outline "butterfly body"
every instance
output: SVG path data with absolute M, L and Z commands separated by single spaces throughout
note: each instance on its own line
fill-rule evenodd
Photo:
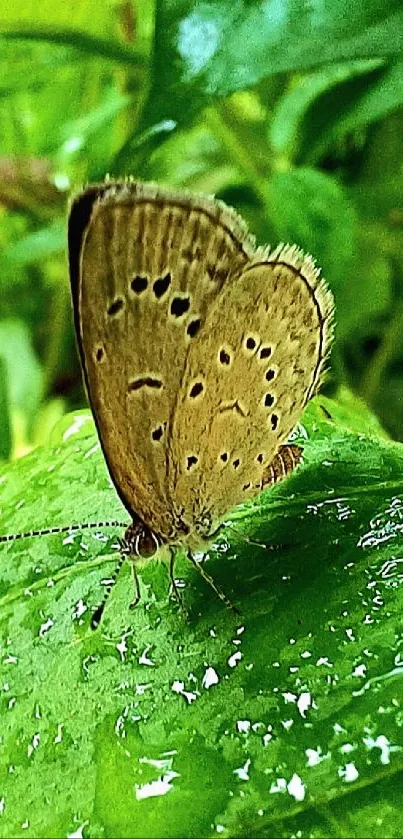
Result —
M 133 521 L 126 538 L 135 553 L 152 556 L 152 548 L 164 543 L 194 550 L 212 538 L 224 517 L 238 504 L 253 497 L 274 479 L 270 470 L 306 404 L 319 386 L 331 337 L 332 298 L 311 259 L 294 247 L 281 246 L 274 251 L 257 247 L 239 216 L 217 200 L 170 191 L 129 181 L 90 187 L 72 203 L 69 225 L 70 272 L 77 338 L 86 387 L 105 457 L 115 486 Z

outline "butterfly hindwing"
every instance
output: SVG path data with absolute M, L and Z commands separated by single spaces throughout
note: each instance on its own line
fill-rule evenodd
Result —
M 194 520 L 211 520 L 212 527 L 236 505 L 256 495 L 267 481 L 267 470 L 299 418 L 306 403 L 318 387 L 331 336 L 332 300 L 311 259 L 294 248 L 286 246 L 271 255 L 260 250 L 232 282 L 225 284 L 211 307 L 204 329 L 189 353 L 184 381 L 172 429 L 171 484 L 178 505 L 185 506 Z

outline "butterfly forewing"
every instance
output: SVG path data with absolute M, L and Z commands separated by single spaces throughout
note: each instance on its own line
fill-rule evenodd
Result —
M 173 451 L 172 431 L 179 406 L 188 354 L 204 332 L 210 309 L 223 287 L 241 272 L 253 253 L 254 244 L 239 216 L 216 201 L 174 194 L 134 183 L 89 188 L 73 204 L 69 222 L 70 266 L 77 335 L 88 394 L 109 469 L 119 494 L 129 511 L 139 516 L 165 540 L 175 536 L 177 511 L 182 507 L 171 480 Z
M 319 384 L 331 337 L 332 299 L 311 260 L 294 247 L 280 247 L 273 253 L 256 247 L 238 214 L 213 199 L 173 193 L 147 185 L 130 182 L 91 187 L 74 201 L 69 223 L 70 263 L 76 328 L 87 389 L 105 456 L 117 490 L 130 513 L 141 518 L 164 541 L 185 539 L 191 548 L 208 535 L 232 507 L 256 494 L 267 482 L 267 470 Z

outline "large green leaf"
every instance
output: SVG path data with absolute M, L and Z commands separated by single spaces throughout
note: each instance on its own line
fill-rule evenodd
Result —
M 206 567 L 240 609 L 240 617 L 227 612 L 185 559 L 179 559 L 175 573 L 185 581 L 184 596 L 189 612 L 187 621 L 169 599 L 166 568 L 153 562 L 141 571 L 142 601 L 134 612 L 128 609 L 132 595 L 129 568 L 124 566 L 97 631 L 90 630 L 90 612 L 100 600 L 100 582 L 116 567 L 111 545 L 85 533 L 25 540 L 1 546 L 2 707 L 1 711 L 0 830 L 1 836 L 99 836 L 196 837 L 222 834 L 228 836 L 400 836 L 402 828 L 401 770 L 403 762 L 401 677 L 402 611 L 403 447 L 346 430 L 359 420 L 319 397 L 306 412 L 297 434 L 305 447 L 305 464 L 285 483 L 261 495 L 257 501 L 236 510 L 218 545 L 205 557 Z M 112 488 L 90 423 L 78 416 L 59 430 L 60 441 L 52 448 L 39 450 L 4 471 L 1 480 L 1 526 L 3 532 L 125 515 Z M 240 533 L 270 545 L 271 549 L 245 543 Z
M 240 89 L 245 89 L 274 74 L 321 66 L 330 62 L 394 56 L 401 52 L 403 37 L 403 15 L 399 0 L 390 0 L 386 3 L 373 0 L 350 5 L 346 15 L 345 0 L 325 0 L 319 8 L 302 0 L 293 0 L 276 4 L 269 0 L 249 2 L 245 0 L 216 0 L 212 2 L 157 0 L 155 11 L 155 37 L 150 95 L 143 119 L 143 128 L 167 119 L 186 122 L 213 94 L 223 96 Z M 129 66 L 139 64 L 138 44 L 135 50 L 115 40 L 103 37 L 108 27 L 106 8 L 87 0 L 72 14 L 46 2 L 41 9 L 25 0 L 24 22 L 21 27 L 21 9 L 8 8 L 1 27 L 3 37 L 34 40 L 72 46 L 87 55 L 92 54 Z M 147 20 L 151 19 L 150 6 L 147 2 L 144 15 Z M 94 34 L 88 35 L 84 27 L 90 23 Z
M 154 48 L 149 93 L 141 118 L 141 129 L 170 120 L 180 125 L 187 124 L 206 104 L 239 90 L 244 90 L 277 73 L 301 71 L 343 61 L 352 61 L 399 55 L 403 41 L 403 14 L 398 1 L 385 4 L 372 0 L 350 6 L 347 15 L 344 0 L 326 0 L 318 9 L 302 0 L 290 0 L 286 3 L 274 3 L 270 0 L 250 3 L 245 0 L 219 0 L 207 2 L 157 0 L 156 7 Z M 143 167 L 154 145 L 143 147 L 141 156 L 136 150 L 136 133 L 116 161 L 116 167 L 122 171 L 129 165 Z

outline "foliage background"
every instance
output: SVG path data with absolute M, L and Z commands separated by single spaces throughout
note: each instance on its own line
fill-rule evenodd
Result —
M 330 543 L 342 544 L 334 614 L 321 626 L 322 614 L 316 613 L 317 660 L 324 635 L 345 610 L 365 625 L 352 655 L 336 644 L 339 686 L 322 683 L 317 692 L 329 702 L 316 721 L 317 772 L 308 803 L 288 792 L 294 808 L 283 814 L 287 784 L 302 773 L 299 756 L 303 736 L 286 742 L 280 709 L 275 755 L 266 756 L 240 732 L 224 745 L 229 702 L 239 716 L 245 702 L 251 719 L 261 719 L 273 705 L 258 698 L 267 675 L 261 660 L 255 683 L 244 676 L 212 709 L 206 700 L 199 720 L 194 712 L 187 729 L 169 691 L 163 724 L 154 707 L 165 702 L 166 674 L 157 668 L 154 696 L 145 709 L 155 727 L 136 728 L 135 713 L 125 693 L 140 683 L 133 664 L 139 645 L 148 650 L 146 611 L 136 614 L 135 652 L 112 665 L 108 652 L 126 636 L 116 617 L 104 642 L 84 639 L 80 613 L 73 641 L 70 620 L 45 649 L 43 623 L 33 628 L 31 611 L 22 597 L 27 586 L 38 585 L 39 611 L 58 611 L 47 588 L 51 572 L 71 606 L 86 590 L 96 602 L 92 587 L 98 559 L 84 572 L 74 553 L 61 553 L 70 587 L 50 559 L 44 563 L 43 586 L 32 570 L 48 548 L 32 548 L 29 568 L 6 553 L 2 607 L 5 626 L 3 663 L 9 663 L 8 639 L 17 639 L 25 669 L 13 683 L 8 671 L 3 683 L 22 699 L 3 743 L 6 771 L 1 783 L 11 791 L 0 800 L 0 830 L 18 835 L 131 835 L 135 821 L 152 836 L 195 835 L 229 831 L 229 835 L 360 835 L 400 836 L 399 804 L 390 791 L 399 778 L 401 712 L 394 685 L 401 668 L 398 589 L 403 513 L 399 502 L 403 477 L 400 446 L 384 443 L 381 425 L 397 441 L 403 440 L 403 61 L 403 13 L 400 0 L 324 0 L 310 4 L 301 0 L 119 0 L 52 3 L 3 0 L 0 12 L 0 458 L 5 462 L 39 445 L 60 444 L 63 436 L 52 430 L 71 411 L 85 405 L 73 335 L 66 265 L 66 217 L 68 197 L 86 182 L 125 174 L 217 195 L 243 213 L 259 242 L 294 241 L 314 254 L 336 297 L 337 329 L 327 390 L 334 427 L 318 412 L 306 425 L 320 440 L 312 449 L 313 477 L 295 484 L 296 508 L 289 513 L 284 494 L 279 538 L 299 521 L 298 503 L 319 502 L 318 484 L 349 499 L 347 514 L 335 506 L 335 532 L 329 523 Z M 75 476 L 88 518 L 102 518 L 102 500 L 90 508 L 105 479 L 101 460 L 92 476 L 66 469 L 65 457 L 46 448 L 9 472 L 0 503 L 4 533 L 78 518 L 62 488 L 45 477 L 56 465 L 70 482 Z M 143 818 L 120 792 L 138 783 L 123 767 L 112 730 L 119 713 L 125 713 L 123 729 L 132 721 L 129 750 L 142 758 L 144 742 L 155 755 L 146 765 L 174 780 L 166 753 L 174 747 L 163 731 L 184 732 L 188 748 L 182 768 L 182 797 L 163 796 Z M 58 684 L 61 675 L 67 698 L 85 681 L 83 704 L 76 709 L 79 733 L 72 731 L 48 805 L 37 791 L 28 764 L 37 747 L 32 722 L 36 707 L 55 729 L 70 707 L 49 699 L 45 684 Z M 218 796 L 205 820 L 202 814 L 214 785 L 213 756 L 219 748 L 228 776 L 242 765 L 248 782 L 250 761 L 259 767 L 245 798 L 228 784 L 233 802 Z M 272 610 L 283 628 L 278 636 L 256 641 L 283 651 L 290 635 L 287 598 L 275 604 L 255 596 L 250 615 L 257 639 L 257 617 Z M 291 673 L 270 687 L 290 696 L 314 695 L 318 677 L 306 669 L 296 687 Z M 178 656 L 182 663 L 190 649 L 199 680 L 212 651 L 188 632 Z M 378 663 L 358 700 L 349 679 L 362 664 L 363 650 L 370 650 Z M 359 792 L 345 794 L 348 758 L 338 765 L 349 746 L 361 753 Z M 370 546 L 379 553 L 366 585 L 375 601 L 366 613 L 362 589 L 367 559 L 361 553 Z M 330 482 L 323 469 L 323 438 L 337 461 L 340 440 L 345 460 Z M 315 591 L 295 590 L 296 603 L 301 609 L 336 583 L 325 576 Z M 146 593 L 144 608 L 168 607 L 154 580 L 157 601 Z M 51 746 L 40 766 L 42 783 L 50 784 Z M 320 548 L 310 527 L 306 541 L 320 568 Z M 334 758 L 336 725 L 344 729 L 343 751 Z M 381 707 L 389 714 L 386 734 L 374 721 Z M 380 628 L 372 649 L 366 617 Z M 87 664 L 84 676 L 78 675 L 77 643 Z M 205 784 L 192 767 L 199 758 L 206 770 Z M 189 821 L 185 796 L 191 796 L 196 815 Z M 65 768 L 75 796 L 69 800 L 63 778 Z M 274 791 L 269 804 L 264 778 L 269 773 Z M 84 751 L 81 769 L 74 756 L 77 742 Z M 99 803 L 116 786 L 109 810 Z M 388 600 L 376 581 L 389 579 Z M 381 779 L 383 810 L 373 790 Z M 28 502 L 23 516 L 17 517 L 20 496 Z M 157 636 L 162 657 L 169 655 L 162 635 Z M 374 742 L 380 763 L 367 756 Z M 208 729 L 222 715 L 222 731 Z M 83 771 L 90 772 L 92 793 L 87 789 Z M 104 706 L 94 700 L 103 685 Z M 345 707 L 342 723 L 331 715 Z M 361 444 L 364 432 L 378 442 Z M 107 500 L 103 516 L 110 517 L 111 500 Z M 227 660 L 226 640 L 218 655 Z M 325 520 L 330 507 L 316 510 Z M 89 677 L 88 660 L 97 672 Z
M 88 181 L 126 174 L 216 194 L 242 211 L 260 242 L 294 241 L 315 255 L 335 293 L 337 308 L 337 338 L 332 364 L 332 385 L 348 384 L 376 411 L 393 438 L 403 439 L 403 364 L 401 335 L 403 324 L 402 110 L 403 66 L 400 56 L 403 15 L 400 2 L 324 2 L 311 6 L 299 0 L 272 2 L 150 2 L 63 3 L 57 13 L 52 2 L 10 4 L 2 2 L 2 68 L 0 88 L 0 202 L 2 221 L 0 231 L 2 402 L 1 454 L 44 440 L 57 415 L 84 402 L 72 331 L 65 253 L 66 206 L 69 195 Z

